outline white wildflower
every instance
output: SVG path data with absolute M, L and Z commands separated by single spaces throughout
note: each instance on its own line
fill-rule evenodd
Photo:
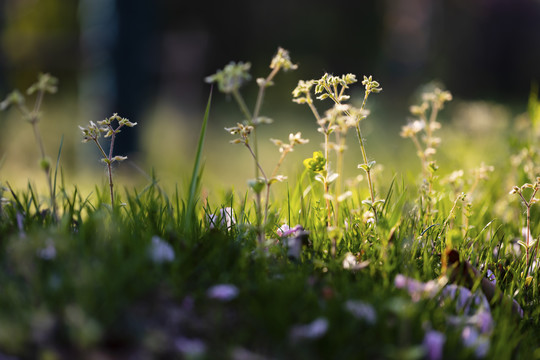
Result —
M 292 327 L 290 331 L 290 336 L 291 340 L 296 341 L 306 339 L 317 339 L 322 337 L 326 334 L 328 330 L 329 324 L 327 319 L 321 317 L 316 319 L 312 322 L 308 324 L 304 325 L 297 325 Z
M 207 291 L 207 296 L 212 299 L 223 301 L 228 301 L 232 300 L 237 297 L 239 293 L 239 289 L 235 285 L 229 284 L 220 284 L 210 287 Z
M 346 310 L 350 312 L 355 318 L 366 321 L 367 323 L 372 325 L 376 323 L 376 312 L 372 305 L 361 301 L 355 300 L 348 300 L 345 304 Z
M 159 264 L 173 261 L 175 257 L 175 254 L 174 250 L 170 244 L 158 236 L 153 236 L 151 242 L 148 252 L 150 257 L 153 262 Z
M 368 260 L 360 262 L 358 260 L 351 252 L 348 252 L 345 256 L 342 262 L 342 265 L 344 269 L 351 270 L 359 270 L 364 268 L 368 266 L 370 262 Z

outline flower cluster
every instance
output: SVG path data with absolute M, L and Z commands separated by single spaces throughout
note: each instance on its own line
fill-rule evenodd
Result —
M 285 71 L 292 70 L 296 70 L 298 67 L 298 65 L 292 63 L 290 56 L 288 51 L 280 47 L 279 46 L 277 53 L 273 58 L 271 62 L 270 67 L 272 69 L 282 69 Z
M 279 147 L 279 152 L 282 153 L 287 153 L 293 151 L 294 146 L 300 144 L 305 144 L 309 142 L 309 139 L 303 139 L 301 136 L 301 132 L 297 132 L 296 134 L 291 133 L 289 136 L 289 144 L 285 143 L 281 140 L 277 139 L 271 139 L 269 140 L 275 144 L 275 145 Z
M 462 342 L 465 347 L 473 349 L 477 357 L 485 357 L 489 351 L 490 339 L 494 325 L 489 303 L 486 297 L 483 293 L 478 291 L 473 293 L 465 287 L 452 284 L 444 285 L 445 279 L 443 278 L 438 281 L 431 280 L 425 283 L 412 279 L 398 273 L 395 279 L 395 287 L 402 289 L 406 289 L 413 301 L 418 301 L 422 299 L 432 299 L 438 296 L 438 300 L 441 305 L 448 303 L 454 303 L 457 315 L 452 315 L 447 318 L 447 322 L 451 325 L 459 328 L 462 336 Z M 442 359 L 442 347 L 445 341 L 444 334 L 432 330 L 428 330 L 425 335 L 423 345 L 426 353 L 429 359 Z
M 315 173 L 322 173 L 325 171 L 326 165 L 326 160 L 323 155 L 321 151 L 315 151 L 317 152 L 313 152 L 313 156 L 304 160 L 303 163 L 304 164 L 306 168 Z
M 312 80 L 306 81 L 302 80 L 301 79 L 298 83 L 296 88 L 292 91 L 293 97 L 293 101 L 299 104 L 303 104 L 305 103 L 310 104 L 314 103 L 311 97 L 311 90 L 316 81 Z
M 98 140 L 103 132 L 105 138 L 112 137 L 120 132 L 122 127 L 126 126 L 129 127 L 134 127 L 138 123 L 134 123 L 125 118 L 120 117 L 116 112 L 112 116 L 103 120 L 97 121 L 97 125 L 92 121 L 90 121 L 88 126 L 86 127 L 79 126 L 83 136 L 82 142 L 94 141 L 101 151 L 103 156 L 102 161 L 108 164 L 117 161 L 123 161 L 128 158 L 125 156 L 112 156 L 112 151 L 107 155 L 101 146 Z M 116 128 L 113 127 L 113 121 L 117 121 L 118 124 Z
M 223 70 L 219 70 L 214 74 L 205 78 L 205 81 L 209 83 L 217 83 L 219 90 L 225 93 L 232 93 L 239 90 L 239 89 L 243 84 L 251 79 L 251 75 L 249 73 L 251 66 L 250 62 L 246 63 L 240 62 L 236 63 L 232 62 L 225 66 Z
M 322 100 L 330 98 L 336 102 L 342 102 L 347 100 L 351 97 L 343 92 L 348 89 L 350 84 L 357 82 L 356 75 L 349 73 L 340 77 L 331 75 L 326 73 L 318 80 L 314 81 L 315 87 L 315 94 L 323 94 L 317 97 L 317 99 Z
M 363 86 L 364 84 L 366 93 L 378 93 L 382 91 L 382 89 L 380 86 L 379 82 L 373 80 L 371 75 L 368 77 L 364 76 L 363 79 L 362 84 Z
M 239 134 L 240 138 L 235 139 L 231 141 L 231 143 L 236 144 L 243 144 L 247 145 L 249 142 L 249 136 L 253 130 L 254 128 L 253 126 L 249 125 L 245 125 L 241 123 L 237 123 L 237 126 L 233 127 L 225 128 L 226 131 L 233 135 L 235 134 Z
M 124 161 L 128 157 L 119 155 L 113 156 L 114 144 L 116 135 L 121 132 L 121 128 L 125 126 L 128 127 L 133 127 L 137 125 L 137 122 L 132 122 L 125 118 L 120 117 L 116 112 L 110 117 L 97 122 L 97 126 L 93 121 L 90 121 L 88 126 L 86 127 L 79 126 L 83 136 L 82 142 L 94 141 L 102 156 L 102 160 L 107 166 L 109 181 L 111 205 L 114 205 L 114 196 L 112 174 L 112 163 L 118 161 Z M 105 137 L 111 137 L 109 152 L 107 153 L 102 146 L 99 140 L 99 138 L 103 132 Z M 113 125 L 116 120 L 117 124 L 115 128 Z
M 400 135 L 405 138 L 411 138 L 416 146 L 419 156 L 424 164 L 436 153 L 436 148 L 440 145 L 441 139 L 433 136 L 433 133 L 441 128 L 441 124 L 437 120 L 438 111 L 443 108 L 445 102 L 452 100 L 452 96 L 450 92 L 436 88 L 431 92 L 422 94 L 422 103 L 419 105 L 414 105 L 410 107 L 410 112 L 415 118 L 402 128 Z M 421 139 L 425 145 L 423 147 L 417 137 L 420 132 L 424 133 Z M 431 111 L 428 118 L 428 112 L 431 108 Z

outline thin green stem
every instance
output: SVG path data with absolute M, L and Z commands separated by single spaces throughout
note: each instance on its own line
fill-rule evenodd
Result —
M 530 233 L 530 208 L 531 208 L 530 204 L 527 204 L 527 217 L 526 222 L 527 220 L 526 228 L 527 226 L 526 239 L 526 262 L 528 265 L 529 261 L 529 253 Z
M 96 144 L 98 148 L 103 156 L 103 158 L 107 160 L 106 162 L 107 164 L 108 176 L 110 191 L 111 203 L 111 207 L 115 206 L 114 205 L 113 183 L 112 177 L 112 173 L 111 160 L 112 156 L 110 154 L 109 157 L 106 153 L 96 137 L 96 138 L 92 138 L 92 139 Z M 111 143 L 113 142 L 114 136 L 114 131 L 111 139 Z
M 32 112 L 29 112 L 27 108 L 23 105 L 19 105 L 18 108 L 20 110 L 24 117 L 26 117 L 32 126 L 33 132 L 40 152 L 41 158 L 42 167 L 45 173 L 50 196 L 51 207 L 53 216 L 56 220 L 56 209 L 55 192 L 53 188 L 51 176 L 50 171 L 50 165 L 47 161 L 47 158 L 43 141 L 38 127 L 39 117 L 39 110 L 40 110 L 44 94 L 44 90 L 39 90 L 37 94 L 36 100 Z
M 257 225 L 258 239 L 260 244 L 263 244 L 265 237 L 264 230 L 262 227 L 262 208 L 260 191 L 256 191 L 257 217 Z M 245 145 L 249 151 L 253 158 L 257 167 L 260 171 L 263 176 L 265 181 L 265 184 L 268 188 L 268 179 L 263 169 L 260 165 L 257 159 L 256 155 L 249 144 L 245 141 Z M 264 222 L 266 224 L 266 214 Z M 266 201 L 268 202 L 268 197 Z
M 341 193 L 343 177 L 343 163 L 344 153 L 345 141 L 344 137 L 339 136 L 339 133 L 336 133 L 338 145 L 337 164 L 337 172 L 339 175 L 338 179 L 336 179 L 336 186 L 335 191 L 336 195 L 335 202 L 335 220 L 334 224 L 338 227 L 340 223 L 339 220 L 339 208 L 340 206 L 339 197 Z
M 233 96 L 235 99 L 240 108 L 241 112 L 243 113 L 247 120 L 251 122 L 253 118 L 246 104 L 238 90 L 233 90 L 232 92 Z
M 360 145 L 363 160 L 365 165 L 366 165 L 365 170 L 369 188 L 372 205 L 376 222 L 378 221 L 378 217 L 377 212 L 375 206 L 375 198 L 373 186 L 373 182 L 371 176 L 371 170 L 368 165 L 368 158 L 366 153 L 365 146 L 360 126 L 360 123 L 357 119 L 356 124 L 356 129 L 357 135 Z M 368 93 L 367 91 L 361 110 L 365 109 L 364 108 Z
M 372 207 L 375 217 L 376 223 L 378 220 L 377 212 L 375 206 L 375 199 L 373 182 L 371 176 L 371 170 L 368 165 L 368 159 L 362 134 L 360 126 L 360 121 L 357 117 L 356 122 L 356 131 L 360 146 L 363 161 L 365 166 L 365 170 L 369 188 Z M 371 92 L 368 90 L 366 90 L 362 105 L 360 109 L 360 113 L 364 112 L 365 107 L 368 97 Z M 341 103 L 338 98 L 334 97 L 336 96 L 326 88 L 327 92 L 329 93 L 330 97 L 336 104 L 341 105 Z M 345 111 L 346 116 L 351 116 L 350 111 Z
M 428 174 L 427 173 L 427 164 L 425 154 L 419 141 L 416 135 L 412 135 L 411 138 L 418 152 L 418 156 L 420 157 L 422 168 L 423 177 L 427 179 Z
M 279 71 L 280 69 L 279 67 L 275 67 L 270 73 L 266 79 L 260 84 L 259 85 L 259 89 L 255 107 L 253 115 L 254 118 L 258 118 L 259 114 L 262 104 L 265 90 L 268 85 Z
M 246 120 L 253 126 L 252 135 L 252 141 L 254 148 L 254 157 L 255 161 L 254 165 L 255 169 L 255 178 L 259 178 L 258 154 L 258 147 L 256 131 L 256 124 L 253 123 L 255 118 L 251 113 L 248 108 L 243 98 L 237 89 L 232 91 L 232 93 L 234 98 L 239 106 L 242 113 L 246 116 Z
M 265 173 L 263 169 L 259 163 L 256 157 L 256 155 L 249 144 L 248 143 L 244 143 L 246 147 L 247 147 L 255 162 L 262 175 L 266 182 L 268 182 L 268 178 Z

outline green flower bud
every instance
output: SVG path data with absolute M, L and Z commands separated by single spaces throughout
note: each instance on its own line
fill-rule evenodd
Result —
M 49 172 L 50 168 L 50 159 L 47 157 L 45 157 L 40 160 L 40 166 L 45 172 Z

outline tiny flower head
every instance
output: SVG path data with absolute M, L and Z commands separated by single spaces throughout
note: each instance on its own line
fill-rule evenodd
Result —
M 285 144 L 282 140 L 276 139 L 271 138 L 270 141 L 275 145 L 279 147 L 279 149 L 280 153 L 287 152 L 289 152 L 293 150 L 290 144 Z
M 301 144 L 305 144 L 309 142 L 309 139 L 303 139 L 301 136 L 301 132 L 297 132 L 296 134 L 292 134 L 292 132 L 289 136 L 289 141 L 291 145 Z
M 414 137 L 414 136 L 425 128 L 425 121 L 423 120 L 415 120 L 402 127 L 402 132 L 401 130 L 400 136 L 406 138 L 410 137 L 410 138 Z
M 422 104 L 420 106 L 416 105 L 411 106 L 409 110 L 410 110 L 411 114 L 416 116 L 425 117 L 426 112 L 429 106 L 427 102 L 422 102 Z
M 378 93 L 382 91 L 382 89 L 377 81 L 373 80 L 371 75 L 368 77 L 364 76 L 363 79 L 362 83 L 365 87 L 366 92 L 369 92 Z
M 38 76 L 38 81 L 30 86 L 27 91 L 27 94 L 30 95 L 37 91 L 40 91 L 53 94 L 57 92 L 58 79 L 54 77 L 47 73 L 40 73 Z
M 271 69 L 282 69 L 285 71 L 298 69 L 298 65 L 292 63 L 288 51 L 280 47 L 279 46 L 277 54 L 273 57 L 270 66 Z
M 1 102 L 0 103 L 0 110 L 5 110 L 12 105 L 19 106 L 20 106 L 24 105 L 25 101 L 24 97 L 18 90 L 14 90 L 14 91 L 7 95 L 7 97 Z
M 222 70 L 218 70 L 216 74 L 206 77 L 205 81 L 209 83 L 217 82 L 219 90 L 225 93 L 231 93 L 238 90 L 243 84 L 251 78 L 249 72 L 251 65 L 250 63 L 245 63 L 241 62 L 237 63 L 231 62 Z
M 242 137 L 240 139 L 234 140 L 231 142 L 236 143 L 247 143 L 249 135 L 250 135 L 254 128 L 250 125 L 245 125 L 241 123 L 237 123 L 237 126 L 224 129 L 231 134 L 238 134 Z
M 293 93 L 293 101 L 300 104 L 305 103 L 312 103 L 311 97 L 310 95 L 311 89 L 315 83 L 315 81 L 313 80 L 306 81 L 302 80 L 301 79 L 298 83 L 297 87 L 293 90 L 292 95 Z

